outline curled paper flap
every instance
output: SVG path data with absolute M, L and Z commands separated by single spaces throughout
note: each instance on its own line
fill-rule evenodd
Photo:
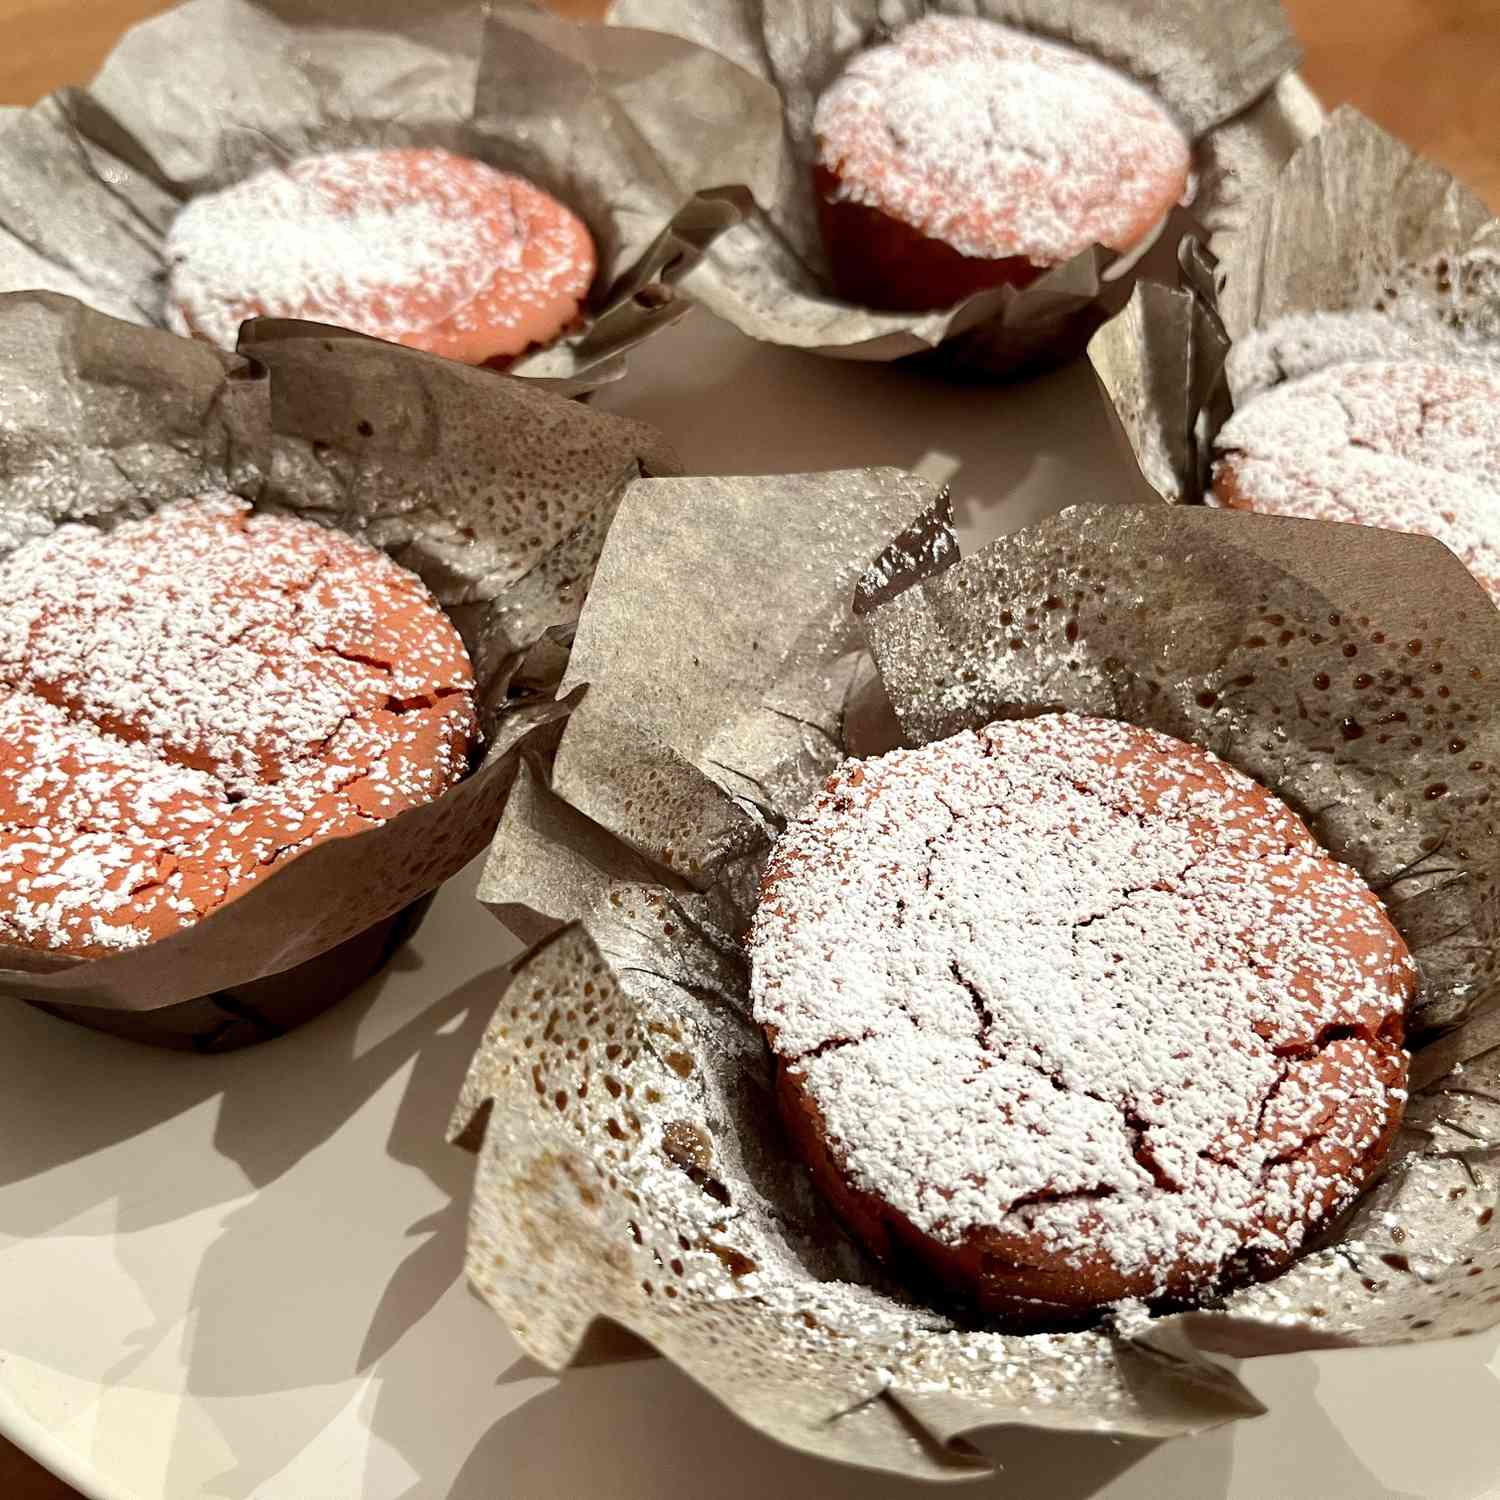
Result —
M 46 286 L 133 322 L 163 322 L 164 235 L 182 202 L 268 166 L 326 150 L 419 144 L 449 149 L 525 175 L 556 194 L 587 222 L 599 246 L 600 264 L 582 332 L 516 361 L 513 372 L 545 378 L 573 395 L 620 376 L 624 351 L 687 311 L 673 289 L 719 232 L 741 216 L 741 186 L 759 187 L 767 170 L 746 123 L 774 113 L 770 92 L 724 61 L 678 39 L 579 27 L 517 0 L 485 8 L 472 0 L 445 0 L 417 11 L 378 0 L 334 7 L 323 0 L 193 0 L 128 31 L 89 88 L 64 90 L 0 126 L 0 288 Z M 637 95 L 662 83 L 694 90 L 698 105 L 689 140 L 676 141 L 634 122 Z
M 1500 817 L 1493 808 L 1500 763 L 1500 693 L 1490 668 L 1500 652 L 1500 614 L 1455 558 L 1432 540 L 1366 528 L 1198 508 L 1078 506 L 996 543 L 868 617 L 866 624 L 887 691 L 909 740 L 927 741 L 999 718 L 1063 709 L 1127 719 L 1206 746 L 1284 797 L 1330 851 L 1357 868 L 1380 896 L 1418 961 L 1422 984 L 1413 1013 L 1413 1092 L 1401 1138 L 1383 1177 L 1329 1244 L 1269 1282 L 1232 1294 L 1220 1308 L 1143 1324 L 1152 1343 L 1165 1326 L 1215 1350 L 1238 1355 L 1439 1337 L 1500 1322 L 1500 1231 L 1494 1224 L 1500 1156 Z
M 923 512 L 887 545 L 861 576 L 856 587 L 852 606 L 855 616 L 862 616 L 925 578 L 939 574 L 959 559 L 959 541 L 955 530 L 951 494 L 945 489 L 933 505 Z
M 1088 358 L 1119 420 L 1124 435 L 1145 480 L 1163 497 L 1174 501 L 1190 498 L 1183 490 L 1197 471 L 1195 432 L 1196 410 L 1191 399 L 1192 363 L 1198 347 L 1195 323 L 1201 307 L 1192 293 L 1145 280 L 1137 284 L 1122 313 L 1095 333 L 1088 346 Z
M 1116 312 L 1129 292 L 1128 258 L 1092 248 L 1024 288 L 986 291 L 950 309 L 923 314 L 883 313 L 837 300 L 829 291 L 826 262 L 814 213 L 812 121 L 817 99 L 855 52 L 927 11 L 981 15 L 1060 39 L 1115 64 L 1154 90 L 1181 121 L 1204 158 L 1196 213 L 1217 227 L 1231 227 L 1236 207 L 1251 191 L 1244 178 L 1285 159 L 1285 144 L 1317 110 L 1303 91 L 1277 97 L 1252 121 L 1245 111 L 1268 96 L 1297 61 L 1297 48 L 1276 0 L 1260 0 L 1228 10 L 1202 0 L 1183 6 L 1144 0 L 980 0 L 980 4 L 916 0 L 878 6 L 873 0 L 770 0 L 704 7 L 681 0 L 614 0 L 611 24 L 662 30 L 714 49 L 776 88 L 782 112 L 768 146 L 780 161 L 775 197 L 756 196 L 762 210 L 719 240 L 689 283 L 693 297 L 752 337 L 838 357 L 886 361 L 944 346 L 944 359 L 973 373 L 1002 374 L 1073 354 L 1102 319 Z M 1222 152 L 1211 149 L 1212 132 L 1236 118 L 1244 123 Z
M 481 699 L 493 715 L 525 653 L 550 632 L 575 622 L 614 511 L 629 482 L 641 475 L 677 473 L 677 458 L 652 428 L 559 400 L 529 383 L 320 325 L 260 319 L 245 326 L 240 349 L 270 370 L 274 452 L 266 503 L 352 530 L 419 575 L 460 628 L 476 669 Z
M 992 545 L 866 618 L 883 681 L 908 742 L 924 743 L 1002 718 L 1059 708 L 1127 720 L 1203 745 L 1276 791 L 1302 816 L 1322 845 L 1357 869 L 1382 897 L 1420 964 L 1423 984 L 1411 1018 L 1415 1032 L 1449 1027 L 1500 996 L 1500 827 L 1490 801 L 1500 786 L 1500 687 L 1489 668 L 1500 655 L 1500 614 L 1456 558 L 1432 540 L 1360 527 L 1212 510 L 1089 505 L 1072 508 Z
M 482 766 L 443 796 L 358 835 L 315 845 L 194 926 L 157 944 L 95 961 L 0 948 L 0 991 L 50 1003 L 148 1010 L 238 987 L 293 967 L 400 911 L 446 879 L 483 848 L 495 824 L 524 741 L 566 713 L 566 703 L 502 707 L 518 655 L 548 631 L 575 618 L 602 535 L 628 481 L 669 458 L 654 431 L 506 379 L 378 341 L 327 337 L 326 331 L 290 323 L 256 345 L 256 365 L 166 333 L 115 321 L 52 293 L 0 296 L 0 532 L 7 550 L 70 519 L 105 525 L 214 488 L 231 487 L 258 504 L 291 510 L 367 539 L 424 578 L 473 646 L 487 742 Z
M 100 317 L 64 296 L 43 292 L 0 294 L 0 368 L 4 371 L 0 426 L 0 554 L 67 521 L 84 520 L 101 525 L 141 516 L 154 505 L 205 489 L 222 489 L 253 498 L 270 472 L 270 417 L 268 381 L 244 361 L 160 331 L 131 327 Z M 88 394 L 80 408 L 71 392 L 81 386 Z
M 1228 394 L 1222 377 L 1230 343 L 1210 299 L 1200 291 L 1212 273 L 1196 240 L 1189 238 L 1181 242 L 1178 253 L 1189 285 L 1180 289 L 1153 282 L 1139 282 L 1121 315 L 1099 330 L 1088 345 L 1089 360 L 1118 418 L 1128 446 L 1145 480 L 1164 498 L 1178 503 L 1201 500 L 1209 485 L 1212 453 L 1210 438 L 1228 415 Z
M 521 941 L 534 945 L 571 921 L 580 920 L 598 910 L 612 888 L 624 883 L 643 885 L 655 883 L 675 892 L 686 888 L 551 792 L 549 768 L 530 760 L 523 762 L 506 804 L 476 894 Z
M 1208 493 L 1214 439 L 1235 406 L 1280 382 L 1346 360 L 1426 357 L 1445 362 L 1495 357 L 1500 348 L 1500 225 L 1472 192 L 1350 108 L 1343 107 L 1295 155 L 1227 242 L 1214 242 L 1223 254 L 1215 272 L 1193 267 L 1182 292 L 1142 283 L 1135 307 L 1093 336 L 1088 352 L 1148 481 L 1168 500 L 1194 503 Z
M 1419 684 L 1452 682 L 1451 704 L 1493 766 L 1493 688 L 1465 671 L 1494 657 L 1496 612 L 1434 543 L 1341 527 L 1327 544 L 1311 523 L 1153 507 L 1078 507 L 933 576 L 931 547 L 896 548 L 877 571 L 924 580 L 864 616 L 907 730 L 924 738 L 1021 704 L 1121 713 L 1223 749 L 1242 746 L 1249 769 L 1354 805 L 1302 807 L 1386 876 L 1386 895 L 1423 958 L 1427 1004 L 1467 1018 L 1417 1057 L 1417 1090 L 1397 1161 L 1329 1247 L 1209 1310 L 1158 1318 L 1125 1306 L 1099 1331 L 1023 1337 L 962 1329 L 907 1297 L 847 1242 L 785 1144 L 770 1093 L 770 1060 L 749 1008 L 742 938 L 757 899 L 758 853 L 703 866 L 690 884 L 659 869 L 664 830 L 636 820 L 635 803 L 670 804 L 705 776 L 691 751 L 710 725 L 739 722 L 739 689 L 728 662 L 764 681 L 751 640 L 718 621 L 733 599 L 720 576 L 698 577 L 709 544 L 662 503 L 638 511 L 627 499 L 580 627 L 580 648 L 598 608 L 614 634 L 636 629 L 639 659 L 675 639 L 668 679 L 701 647 L 706 671 L 683 697 L 635 675 L 625 647 L 597 659 L 578 717 L 618 672 L 624 684 L 591 741 L 591 818 L 535 762 L 519 778 L 481 888 L 500 911 L 526 910 L 544 941 L 521 961 L 476 1057 L 453 1121 L 454 1136 L 478 1153 L 467 1259 L 470 1279 L 533 1356 L 555 1368 L 570 1362 L 600 1318 L 643 1338 L 762 1432 L 814 1454 L 936 1480 L 984 1472 L 960 1433 L 1006 1423 L 1153 1437 L 1194 1432 L 1261 1409 L 1208 1351 L 1249 1354 L 1431 1337 L 1494 1322 L 1489 1297 L 1500 1297 L 1500 1240 L 1494 1227 L 1500 1055 L 1491 1007 L 1496 832 L 1475 771 L 1408 808 L 1393 769 L 1421 758 L 1394 742 L 1347 765 L 1342 734 L 1318 738 L 1324 703 L 1349 697 L 1347 657 L 1350 637 L 1393 703 L 1417 658 L 1403 641 L 1374 642 L 1375 621 L 1425 631 Z M 801 535 L 783 538 L 776 509 L 750 564 L 806 588 Z M 1426 837 L 1443 820 L 1445 848 L 1402 868 L 1403 840 Z M 1245 633 L 1245 594 L 1257 614 L 1280 614 L 1259 646 Z M 1422 576 L 1421 604 L 1391 603 L 1412 570 Z M 1290 718 L 1258 683 L 1285 672 Z M 1330 598 L 1371 618 L 1328 624 Z M 780 479 L 714 482 L 774 494 Z M 700 521 L 717 534 L 724 512 L 709 504 Z M 1450 860 L 1461 837 L 1470 859 L 1463 873 Z M 1423 754 L 1452 762 L 1434 737 Z
M 631 486 L 600 561 L 596 601 L 580 621 L 564 687 L 589 686 L 564 735 L 555 772 L 555 788 L 565 800 L 652 860 L 700 888 L 713 882 L 721 867 L 774 837 L 784 816 L 841 758 L 843 716 L 864 647 L 849 606 L 855 586 L 873 552 L 937 499 L 933 485 L 893 468 L 821 474 L 644 481 Z
M 1500 227 L 1482 201 L 1448 172 L 1423 158 L 1346 105 L 1334 113 L 1324 130 L 1298 151 L 1244 225 L 1237 243 L 1221 264 L 1220 314 L 1233 340 L 1293 313 L 1377 310 L 1404 291 L 1436 293 L 1439 275 L 1418 279 L 1418 270 L 1441 258 L 1484 249 L 1500 254 Z
M 1259 198 L 1293 154 L 1322 129 L 1326 116 L 1314 93 L 1297 73 L 1284 73 L 1269 92 L 1248 109 L 1204 137 L 1197 162 L 1201 189 L 1192 207 L 1216 256 L 1229 256 L 1241 230 Z

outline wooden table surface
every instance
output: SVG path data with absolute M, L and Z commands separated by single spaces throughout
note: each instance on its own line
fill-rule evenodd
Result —
M 1305 48 L 1305 76 L 1327 103 L 1349 101 L 1460 176 L 1500 212 L 1500 97 L 1494 82 L 1500 74 L 1500 0 L 1284 0 Z M 54 86 L 86 80 L 124 27 L 165 7 L 157 0 L 0 0 L 0 104 L 27 104 Z M 557 0 L 559 9 L 584 17 L 602 9 L 602 0 Z
M 1468 182 L 1500 212 L 1500 62 L 1500 0 L 1284 0 L 1305 49 L 1304 75 L 1327 104 L 1349 101 Z M 0 0 L 0 105 L 27 104 L 58 85 L 86 81 L 123 28 L 165 7 L 157 0 Z M 72 1491 L 0 1441 L 0 1495 L 7 1500 L 76 1500 Z M 598 0 L 556 0 L 559 10 L 585 17 L 599 10 Z

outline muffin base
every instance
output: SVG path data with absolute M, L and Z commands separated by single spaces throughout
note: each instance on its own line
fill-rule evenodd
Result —
M 975 294 L 1003 286 L 1023 289 L 1049 269 L 1020 256 L 992 259 L 970 257 L 875 208 L 842 197 L 840 179 L 824 166 L 814 168 L 814 186 L 820 226 L 834 287 L 840 298 L 860 305 L 893 312 L 927 312 L 947 309 Z
M 378 972 L 419 927 L 433 899 L 430 894 L 319 955 L 293 968 L 244 984 L 149 1011 L 122 1011 L 93 1006 L 27 1001 L 31 1006 L 67 1022 L 149 1046 L 208 1055 L 236 1051 L 281 1037 L 332 1008 Z

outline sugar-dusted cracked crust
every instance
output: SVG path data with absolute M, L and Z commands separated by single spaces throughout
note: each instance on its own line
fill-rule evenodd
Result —
M 772 853 L 751 940 L 753 1007 L 777 1058 L 784 1117 L 819 1186 L 867 1248 L 986 1313 L 1020 1324 L 1068 1324 L 1121 1297 L 1183 1299 L 1285 1266 L 1311 1232 L 1352 1201 L 1381 1159 L 1400 1119 L 1406 1076 L 1402 1018 L 1416 978 L 1405 946 L 1360 878 L 1321 850 L 1289 808 L 1205 752 L 1135 726 L 1055 714 L 843 766 L 807 818 L 791 825 Z
M 233 349 L 241 321 L 258 316 L 293 317 L 326 322 L 474 364 L 509 361 L 533 346 L 552 342 L 577 318 L 596 271 L 596 253 L 587 227 L 569 209 L 525 179 L 438 149 L 402 148 L 331 153 L 268 169 L 229 187 L 191 200 L 178 215 L 167 233 L 169 323 Z
M 296 518 L 251 513 L 244 500 L 222 495 L 171 506 L 107 533 L 72 524 L 14 551 L 0 566 L 0 942 L 93 958 L 163 938 L 204 916 L 316 841 L 362 831 L 444 791 L 466 773 L 475 741 L 472 671 L 461 641 L 419 580 L 366 544 Z
M 1225 507 L 1369 525 L 1436 537 L 1458 556 L 1495 599 L 1500 603 L 1500 370 L 1480 365 L 1378 360 L 1337 364 L 1256 395 L 1225 424 L 1218 437 L 1213 498 Z
M 1191 162 L 1189 141 L 1162 106 L 1140 85 L 1076 49 L 982 18 L 929 15 L 900 29 L 888 43 L 860 52 L 820 98 L 813 123 L 817 146 L 814 187 L 834 281 L 841 295 L 864 304 L 904 311 L 944 307 L 989 286 L 1021 285 L 1097 243 L 1123 252 L 1143 240 L 1186 191 Z

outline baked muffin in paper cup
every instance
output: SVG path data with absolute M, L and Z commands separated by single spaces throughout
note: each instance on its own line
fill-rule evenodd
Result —
M 1191 238 L 1181 243 L 1179 287 L 1140 281 L 1123 315 L 1094 335 L 1088 353 L 1148 482 L 1169 501 L 1198 503 L 1208 494 L 1218 432 L 1238 407 L 1281 384 L 1345 362 L 1412 359 L 1459 364 L 1500 359 L 1500 224 L 1473 191 L 1345 105 L 1290 159 L 1213 257 Z
M 580 330 L 519 358 L 509 370 L 578 395 L 621 376 L 627 349 L 685 314 L 676 284 L 775 169 L 757 143 L 776 114 L 772 92 L 714 54 L 680 40 L 576 25 L 521 0 L 449 0 L 414 8 L 379 0 L 191 0 L 128 31 L 88 87 L 61 90 L 0 124 L 0 291 L 36 288 L 60 291 L 129 321 L 166 326 L 165 235 L 183 204 L 269 167 L 323 152 L 369 147 L 421 146 L 446 149 L 530 179 L 586 221 L 599 254 Z M 636 118 L 655 93 L 695 100 L 691 117 Z
M 707 7 L 681 0 L 613 0 L 611 23 L 672 33 L 720 52 L 775 88 L 782 109 L 769 148 L 780 162 L 774 197 L 757 196 L 761 210 L 721 238 L 689 280 L 692 296 L 754 338 L 841 358 L 888 361 L 940 348 L 943 364 L 976 375 L 1005 376 L 1078 354 L 1092 331 L 1127 299 L 1140 251 L 1121 257 L 1095 246 L 1024 287 L 984 291 L 946 310 L 918 314 L 876 311 L 835 298 L 815 212 L 813 117 L 818 98 L 854 55 L 924 14 L 979 15 L 1073 45 L 1150 87 L 1193 141 L 1195 190 L 1191 213 L 1214 233 L 1232 233 L 1241 205 L 1321 121 L 1321 109 L 1294 72 L 1298 52 L 1277 0 L 1234 6 L 1082 0 L 834 0 L 742 0 Z
M 416 919 L 428 895 L 488 843 L 527 734 L 561 718 L 566 704 L 519 690 L 528 662 L 564 651 L 607 526 L 630 479 L 675 470 L 675 461 L 651 428 L 589 409 L 523 382 L 373 340 L 344 338 L 292 323 L 257 341 L 253 361 L 163 332 L 112 319 L 54 293 L 0 294 L 0 546 L 7 553 L 69 521 L 107 529 L 176 501 L 225 490 L 259 508 L 301 515 L 368 541 L 420 577 L 461 634 L 475 670 L 482 751 L 471 773 L 442 795 L 361 833 L 315 844 L 188 928 L 146 945 L 88 961 L 11 946 L 0 952 L 0 990 L 100 1028 L 171 1045 L 218 1051 L 275 1035 L 333 1002 L 373 973 Z
M 1211 510 L 1133 504 L 1076 506 L 960 560 L 944 503 L 926 483 L 888 469 L 831 474 L 639 482 L 627 492 L 581 620 L 563 692 L 582 692 L 558 744 L 526 750 L 479 888 L 481 899 L 533 949 L 518 963 L 473 1065 L 453 1121 L 454 1139 L 478 1153 L 466 1259 L 472 1283 L 532 1356 L 553 1369 L 596 1354 L 599 1328 L 623 1328 L 677 1365 L 758 1430 L 809 1453 L 929 1479 L 986 1471 L 964 1432 L 1008 1424 L 1159 1438 L 1202 1430 L 1262 1409 L 1229 1369 L 1206 1357 L 1423 1339 L 1491 1325 L 1500 1307 L 1500 1231 L 1494 1226 L 1500 834 L 1493 798 L 1500 752 L 1495 679 L 1500 617 L 1454 559 L 1427 539 Z M 773 1095 L 773 1062 L 750 1010 L 745 942 L 769 845 L 845 756 L 930 741 L 998 719 L 1063 709 L 1130 720 L 1206 746 L 1285 797 L 1322 841 L 1380 892 L 1421 965 L 1416 1093 L 1388 1171 L 1331 1238 L 1276 1279 L 1171 1317 L 1126 1304 L 1090 1331 L 1015 1335 L 962 1325 L 915 1301 L 847 1241 L 784 1136 Z M 1383 724 L 1394 713 L 1419 722 L 1397 735 Z

